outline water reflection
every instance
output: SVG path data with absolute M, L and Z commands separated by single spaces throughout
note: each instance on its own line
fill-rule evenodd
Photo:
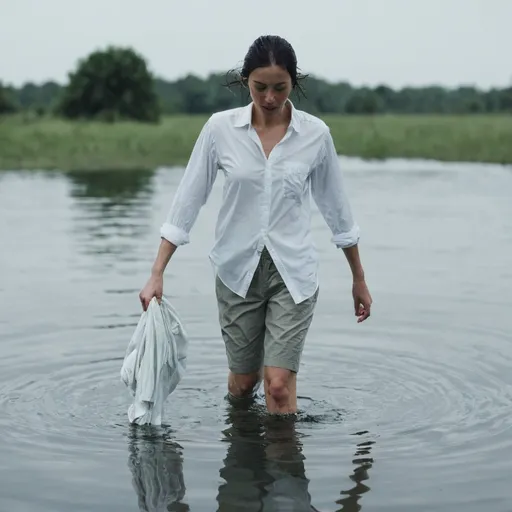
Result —
M 218 503 L 218 512 L 245 511 L 285 511 L 304 512 L 319 511 L 312 503 L 312 498 L 309 492 L 309 480 L 306 475 L 304 454 L 302 448 L 301 436 L 296 427 L 297 423 L 294 417 L 276 417 L 259 414 L 255 409 L 243 410 L 229 410 L 227 421 L 231 424 L 224 432 L 224 441 L 228 443 L 227 453 L 220 474 L 225 482 L 219 488 L 217 499 Z M 369 478 L 368 471 L 373 461 L 369 456 L 373 441 L 360 442 L 353 462 L 356 466 L 350 478 L 357 484 L 352 488 L 341 492 L 345 497 L 335 502 L 342 507 L 338 511 L 353 512 L 361 510 L 360 499 L 363 494 L 369 491 L 369 487 L 361 483 Z M 364 435 L 368 432 L 359 432 L 355 435 Z
M 133 258 L 141 239 L 151 230 L 152 200 L 154 192 L 154 171 L 138 170 L 106 170 L 89 172 L 77 171 L 66 173 L 71 185 L 69 196 L 74 199 L 73 225 L 70 233 L 79 241 L 79 251 L 84 254 L 91 255 L 103 254 L 109 256 L 117 256 L 125 260 Z
M 133 200 L 142 195 L 152 194 L 153 190 L 152 184 L 154 178 L 155 172 L 151 170 L 104 170 L 100 171 L 73 171 L 66 174 L 72 185 L 70 196 L 78 198 L 90 198 L 107 199 L 101 203 L 106 207 L 121 205 L 129 205 Z
M 131 425 L 128 437 L 129 443 L 129 454 L 128 465 L 132 475 L 132 483 L 138 497 L 139 510 L 146 512 L 166 511 L 181 512 L 186 512 L 190 510 L 189 506 L 182 502 L 186 489 L 184 482 L 182 448 L 179 444 L 173 441 L 169 433 L 159 428 L 148 426 L 140 427 Z
M 368 470 L 372 467 L 373 462 L 373 458 L 369 457 L 374 441 L 363 441 L 357 444 L 357 449 L 354 455 L 356 458 L 352 461 L 355 466 L 353 473 L 349 478 L 356 483 L 351 489 L 342 492 L 339 494 L 347 496 L 336 501 L 336 503 L 343 506 L 337 512 L 359 512 L 362 508 L 359 502 L 363 494 L 367 493 L 371 489 L 362 482 L 369 480 Z M 360 436 L 368 434 L 367 430 L 354 434 Z
M 231 425 L 223 432 L 228 445 L 223 467 L 219 473 L 225 482 L 219 487 L 217 499 L 219 512 L 226 512 L 243 510 L 249 512 L 278 510 L 300 512 L 317 510 L 311 503 L 311 497 L 308 490 L 309 481 L 306 476 L 301 442 L 296 427 L 295 419 L 291 417 L 281 418 L 261 415 L 253 408 L 248 410 L 240 409 L 231 409 L 228 413 L 227 422 Z
M 223 432 L 223 440 L 227 445 L 226 455 L 219 473 L 224 482 L 219 486 L 216 499 L 218 505 L 217 512 L 237 512 L 241 510 L 249 512 L 318 512 L 309 491 L 309 480 L 306 473 L 301 435 L 297 429 L 297 420 L 293 417 L 275 417 L 267 415 L 257 408 L 243 409 L 229 408 L 225 422 L 229 425 Z M 131 426 L 128 434 L 129 452 L 128 465 L 132 474 L 132 484 L 137 494 L 139 510 L 146 512 L 167 511 L 186 512 L 191 509 L 185 501 L 186 488 L 183 471 L 183 448 L 172 438 L 172 433 L 161 427 Z M 370 453 L 374 441 L 360 441 L 357 446 L 353 463 L 355 467 L 349 478 L 356 484 L 351 488 L 340 492 L 343 497 L 333 502 L 340 506 L 335 512 L 358 512 L 362 510 L 361 497 L 371 489 L 365 483 L 369 478 L 368 472 L 373 463 Z M 364 438 L 369 432 L 363 431 L 353 434 Z

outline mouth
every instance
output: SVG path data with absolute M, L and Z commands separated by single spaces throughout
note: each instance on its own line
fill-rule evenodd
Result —
M 277 109 L 277 107 L 271 107 L 263 106 L 262 108 L 268 111 L 273 111 Z

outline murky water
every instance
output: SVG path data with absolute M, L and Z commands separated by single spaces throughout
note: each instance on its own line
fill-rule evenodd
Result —
M 358 326 L 352 311 L 349 271 L 342 254 L 330 245 L 328 228 L 317 214 L 313 223 L 321 259 L 321 289 L 317 311 L 308 339 L 299 378 L 300 414 L 297 421 L 271 421 L 259 406 L 247 412 L 231 411 L 224 400 L 227 364 L 218 328 L 211 270 L 207 260 L 222 183 L 220 178 L 193 231 L 191 244 L 180 249 L 167 270 L 165 290 L 183 317 L 191 337 L 187 376 L 167 402 L 164 427 L 130 428 L 125 414 L 131 399 L 118 377 L 124 351 L 141 312 L 137 294 L 145 281 L 159 242 L 158 230 L 182 171 L 78 173 L 0 173 L 0 512 L 26 512 L 174 510 L 179 511 L 358 511 L 510 512 L 512 508 L 512 226 L 512 168 L 395 161 L 371 164 L 348 158 L 344 163 L 353 206 L 363 230 L 361 252 L 374 302 L 372 318 Z

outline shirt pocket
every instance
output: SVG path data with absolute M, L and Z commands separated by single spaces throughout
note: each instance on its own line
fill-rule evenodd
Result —
M 302 204 L 302 198 L 307 187 L 307 182 L 311 168 L 306 164 L 293 162 L 295 163 L 288 163 L 285 168 L 283 174 L 283 193 L 284 197 L 293 200 L 298 205 Z

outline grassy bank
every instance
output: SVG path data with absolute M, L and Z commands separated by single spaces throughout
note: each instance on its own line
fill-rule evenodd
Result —
M 112 125 L 93 122 L 68 122 L 56 119 L 41 119 L 25 120 L 21 117 L 0 118 L 0 169 L 71 169 L 134 168 L 152 168 L 162 165 L 178 165 L 186 162 L 198 134 L 207 116 L 175 116 L 165 118 L 160 125 L 153 126 L 127 122 Z M 340 154 L 370 158 L 404 157 L 457 161 L 512 163 L 512 116 L 378 116 L 374 117 L 326 115 L 322 117 L 330 125 L 337 149 Z
M 458 161 L 481 162 L 511 164 L 512 160 L 512 116 L 454 116 L 427 115 L 423 116 L 393 116 L 359 117 L 325 116 L 323 118 L 331 128 L 338 152 L 348 156 L 361 156 L 367 158 L 387 158 L 392 157 L 433 159 L 444 161 Z

